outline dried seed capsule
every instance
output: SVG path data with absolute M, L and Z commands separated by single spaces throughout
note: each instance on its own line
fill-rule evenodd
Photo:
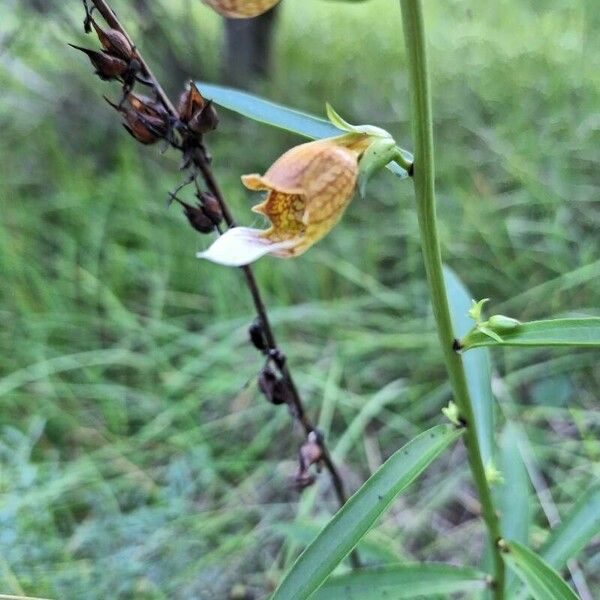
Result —
M 279 379 L 273 370 L 269 366 L 265 366 L 259 373 L 258 380 L 258 387 L 270 403 L 277 405 L 283 404 L 287 402 L 288 391 L 286 385 L 283 380 Z
M 261 324 L 257 318 L 250 326 L 248 330 L 249 336 L 252 343 L 255 347 L 262 352 L 266 351 L 268 348 L 266 340 L 264 334 L 263 328 Z
M 214 230 L 215 226 L 211 219 L 207 216 L 205 214 L 201 207 L 193 207 L 184 203 L 183 207 L 185 216 L 186 216 L 191 226 L 196 230 L 204 234 L 210 233 Z
M 195 84 L 192 80 L 190 80 L 186 89 L 180 97 L 178 104 L 178 113 L 181 121 L 186 124 L 200 111 L 205 107 L 207 103 Z
M 125 61 L 120 58 L 101 52 L 99 52 L 71 44 L 68 45 L 83 52 L 87 55 L 95 69 L 98 76 L 104 80 L 112 80 L 125 78 L 130 69 L 130 65 Z
M 106 52 L 113 56 L 120 58 L 126 61 L 128 61 L 134 57 L 134 51 L 132 46 L 125 36 L 120 31 L 110 28 L 102 29 L 92 17 L 91 21 L 99 40 Z
M 193 133 L 204 134 L 217 128 L 217 126 L 219 121 L 217 113 L 212 101 L 206 101 L 206 105 L 202 108 L 197 110 L 189 121 L 188 123 L 188 127 Z
M 217 225 L 221 223 L 223 219 L 223 215 L 221 206 L 219 202 L 215 197 L 215 196 L 208 192 L 203 192 L 199 195 L 199 199 L 202 205 L 205 214 L 212 220 L 215 225 Z
M 141 112 L 132 108 L 129 104 L 125 105 L 116 105 L 105 97 L 105 100 L 116 110 L 122 114 L 125 120 L 124 127 L 136 140 L 143 144 L 151 144 L 166 136 L 169 129 L 169 122 L 167 113 L 161 116 L 155 116 Z

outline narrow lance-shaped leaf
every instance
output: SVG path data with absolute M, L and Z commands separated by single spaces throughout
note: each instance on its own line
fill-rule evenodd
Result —
M 400 492 L 408 486 L 439 454 L 462 434 L 461 429 L 440 425 L 421 434 L 391 456 L 363 485 L 334 516 L 317 537 L 302 553 L 273 595 L 271 600 L 304 600 L 320 587 L 335 568 L 367 532 Z
M 546 563 L 557 570 L 564 567 L 569 559 L 574 558 L 596 535 L 600 534 L 600 484 L 595 484 L 584 493 L 566 515 L 560 525 L 551 531 L 546 541 L 542 546 L 539 553 Z M 508 587 L 507 592 L 509 596 L 523 598 L 523 596 L 517 596 L 517 587 L 514 583 Z
M 346 131 L 337 127 L 327 120 L 270 101 L 249 93 L 234 89 L 203 82 L 198 82 L 198 86 L 204 95 L 220 106 L 256 121 L 312 139 L 320 139 L 343 135 Z M 402 179 L 408 177 L 407 171 L 394 162 L 390 162 L 386 168 Z M 412 163 L 412 155 L 407 151 L 399 148 L 398 150 L 407 161 Z
M 600 484 L 596 484 L 585 492 L 567 514 L 560 525 L 550 533 L 549 537 L 540 549 L 540 553 L 546 562 L 555 568 L 562 568 L 570 558 L 575 557 L 594 537 L 600 533 Z
M 522 580 L 535 600 L 577 600 L 577 596 L 559 574 L 538 555 L 527 547 L 515 541 L 506 542 L 506 551 L 503 555 L 508 564 Z
M 493 463 L 493 450 L 494 418 L 493 414 L 494 400 L 491 390 L 491 366 L 489 353 L 485 348 L 465 354 L 462 359 L 467 379 L 467 383 L 472 401 L 478 439 L 484 464 L 490 467 Z M 444 270 L 444 277 L 455 334 L 459 338 L 463 336 L 472 328 L 473 321 L 467 316 L 472 304 L 472 296 L 454 272 L 446 266 Z
M 508 330 L 496 330 L 497 337 L 492 337 L 480 331 L 473 330 L 460 341 L 464 350 L 486 346 L 561 346 L 600 347 L 600 317 L 588 317 L 586 318 L 570 318 L 534 321 L 521 323 Z
M 446 597 L 451 594 L 472 592 L 486 588 L 489 576 L 474 569 L 443 564 L 413 564 L 359 570 L 351 573 L 330 578 L 316 593 L 311 596 L 311 600 L 402 600 L 416 598 L 430 598 L 436 594 L 442 594 Z

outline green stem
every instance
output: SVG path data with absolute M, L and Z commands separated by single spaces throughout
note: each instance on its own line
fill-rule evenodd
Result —
M 464 439 L 470 466 L 482 508 L 482 515 L 488 530 L 488 540 L 494 561 L 494 599 L 500 600 L 504 599 L 505 568 L 498 543 L 501 538 L 499 520 L 494 507 L 486 476 L 477 434 L 472 404 L 461 358 L 453 349 L 454 335 L 444 282 L 435 208 L 433 129 L 428 70 L 426 56 L 424 27 L 421 0 L 400 0 L 408 65 L 415 156 L 413 176 L 423 255 L 434 314 L 455 402 L 466 427 Z

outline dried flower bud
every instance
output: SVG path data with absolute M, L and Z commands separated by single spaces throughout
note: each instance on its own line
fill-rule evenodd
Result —
M 95 69 L 98 76 L 104 80 L 111 80 L 125 78 L 130 70 L 130 65 L 125 61 L 120 58 L 101 52 L 99 52 L 71 44 L 68 45 L 83 52 L 87 55 Z
M 318 471 L 323 457 L 322 435 L 318 431 L 314 430 L 307 435 L 307 441 L 301 447 L 299 451 L 299 462 L 297 471 L 294 477 L 294 481 L 297 488 L 301 490 L 313 484 L 315 480 L 315 475 L 310 472 L 311 465 L 316 465 Z
M 270 403 L 277 405 L 286 403 L 288 395 L 288 391 L 285 382 L 276 375 L 272 368 L 266 366 L 259 372 L 258 381 L 258 387 Z
M 306 471 L 314 464 L 319 463 L 323 457 L 323 450 L 318 435 L 315 431 L 311 431 L 308 435 L 307 440 L 301 447 L 299 453 L 299 459 L 300 469 Z
M 214 224 L 217 225 L 221 223 L 223 219 L 223 214 L 221 206 L 219 202 L 215 196 L 208 192 L 201 192 L 198 197 L 202 205 L 203 210 L 207 217 L 209 217 Z
M 122 59 L 128 61 L 134 58 L 134 49 L 124 34 L 117 30 L 109 28 L 103 30 L 92 17 L 91 22 L 95 30 L 101 44 L 107 53 L 111 55 Z
M 257 318 L 250 326 L 248 330 L 249 336 L 251 341 L 255 348 L 264 353 L 268 348 L 263 329 L 262 325 Z

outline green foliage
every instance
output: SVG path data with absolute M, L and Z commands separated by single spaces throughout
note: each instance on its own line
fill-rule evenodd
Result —
M 195 261 L 193 255 L 204 245 L 174 209 L 165 209 L 166 193 L 178 183 L 176 157 L 136 148 L 99 98 L 108 89 L 89 77 L 89 67 L 65 47 L 66 41 L 82 43 L 78 3 L 53 2 L 54 12 L 30 13 L 28 1 L 0 2 L 0 165 L 0 404 L 1 530 L 3 553 L 0 592 L 60 598 L 223 599 L 240 580 L 260 598 L 280 575 L 281 545 L 292 538 L 274 526 L 295 520 L 299 497 L 288 489 L 299 438 L 285 413 L 263 403 L 253 382 L 260 361 L 246 342 L 246 327 L 254 315 L 237 273 Z M 472 1 L 427 4 L 436 127 L 438 205 L 444 255 L 470 289 L 467 300 L 489 296 L 495 311 L 529 322 L 552 315 L 599 314 L 596 122 L 600 91 L 593 76 L 600 69 L 599 24 L 594 3 L 566 1 L 486 3 Z M 330 237 L 293 264 L 268 259 L 257 268 L 280 337 L 313 415 L 328 403 L 332 449 L 354 421 L 362 423 L 343 444 L 345 470 L 353 490 L 396 448 L 436 422 L 450 399 L 426 294 L 412 196 L 407 182 L 378 176 Z M 273 80 L 256 88 L 259 95 L 319 115 L 328 100 L 352 122 L 372 122 L 390 130 L 400 145 L 409 146 L 406 80 L 402 71 L 384 66 L 402 60 L 397 6 L 388 0 L 349 4 L 317 1 L 283 0 Z M 493 352 L 496 383 L 502 382 L 501 410 L 511 409 L 531 439 L 531 451 L 566 522 L 572 505 L 597 475 L 599 374 L 597 350 L 493 347 L 467 351 L 463 361 L 479 352 Z M 404 563 L 427 559 L 477 564 L 482 552 L 460 451 L 434 462 L 370 534 Z M 177 91 L 187 76 L 217 80 L 220 21 L 196 2 L 157 0 L 138 15 L 131 2 L 114 3 L 169 90 Z M 249 197 L 238 182 L 240 173 L 262 170 L 299 138 L 221 113 L 219 133 L 208 140 L 218 175 L 241 223 L 253 224 Z M 575 535 L 559 554 L 577 556 L 593 596 L 600 591 L 598 548 Z M 335 509 L 323 474 L 304 518 L 313 523 L 326 523 Z M 536 549 L 545 538 L 546 521 L 533 497 L 529 539 Z M 405 383 L 377 397 L 382 387 L 400 380 Z M 381 564 L 384 556 L 370 552 L 366 562 Z M 377 21 L 377 34 L 364 24 Z
M 487 584 L 487 575 L 470 568 L 439 564 L 416 564 L 366 569 L 330 578 L 316 593 L 311 596 L 311 600 L 386 600 L 392 597 L 398 600 L 414 598 L 430 598 L 438 594 L 466 593 L 484 589 Z
M 304 600 L 320 587 L 333 570 L 356 545 L 402 490 L 424 471 L 435 458 L 462 434 L 462 430 L 447 426 L 438 426 L 421 434 L 393 454 L 361 487 L 334 516 L 317 537 L 304 551 L 279 585 L 273 596 L 273 600 Z
M 556 571 L 551 567 L 539 556 L 525 546 L 515 541 L 510 541 L 507 546 L 507 552 L 505 556 L 508 563 L 516 572 L 525 584 L 535 600 L 574 600 L 578 598 Z

